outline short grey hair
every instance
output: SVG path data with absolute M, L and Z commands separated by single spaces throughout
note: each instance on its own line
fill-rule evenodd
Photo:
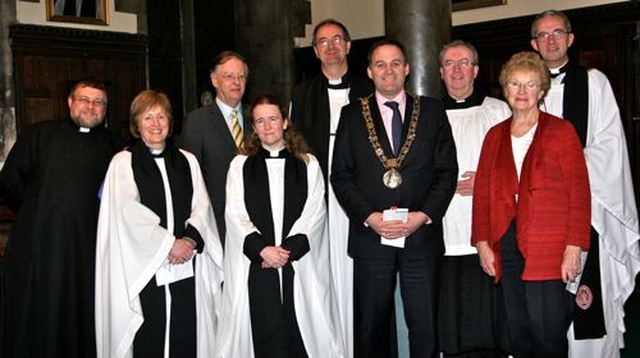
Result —
M 532 22 L 531 29 L 531 38 L 534 39 L 537 37 L 537 26 L 539 21 L 545 18 L 550 17 L 559 17 L 563 20 L 564 24 L 564 30 L 569 33 L 572 32 L 572 26 L 570 21 L 566 15 L 562 12 L 557 10 L 546 10 L 535 17 L 534 21 Z
M 454 40 L 444 45 L 442 49 L 439 54 L 439 61 L 442 66 L 444 54 L 447 50 L 451 48 L 460 47 L 464 47 L 471 51 L 473 58 L 473 62 L 477 65 L 479 62 L 479 56 L 477 51 L 475 47 L 470 43 L 463 40 Z

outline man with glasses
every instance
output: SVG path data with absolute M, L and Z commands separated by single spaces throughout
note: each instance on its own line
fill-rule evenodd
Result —
M 182 132 L 183 147 L 195 155 L 201 167 L 215 216 L 220 238 L 224 247 L 226 229 L 224 215 L 225 201 L 226 176 L 231 160 L 235 157 L 237 149 L 252 131 L 251 125 L 245 119 L 242 103 L 242 99 L 245 91 L 248 73 L 248 67 L 245 60 L 237 53 L 230 51 L 223 51 L 213 59 L 213 64 L 210 71 L 210 80 L 216 91 L 215 101 L 212 105 L 201 107 L 189 113 L 184 122 Z
M 474 81 L 479 71 L 477 51 L 473 45 L 461 40 L 456 40 L 445 45 L 440 53 L 440 73 L 447 91 L 443 100 L 456 145 L 456 152 L 459 170 L 456 192 L 443 219 L 443 235 L 445 246 L 445 255 L 441 263 L 439 323 L 440 348 L 446 357 L 459 355 L 464 352 L 469 353 L 464 357 L 500 357 L 501 353 L 498 348 L 507 349 L 506 331 L 501 331 L 504 315 L 500 290 L 494 285 L 493 278 L 485 274 L 480 266 L 477 250 L 471 243 L 471 215 L 475 175 L 480 153 L 485 135 L 492 126 L 508 118 L 512 113 L 505 102 L 482 94 L 474 88 Z
M 341 23 L 332 19 L 326 19 L 315 26 L 313 34 L 313 44 L 316 57 L 320 60 L 321 74 L 302 83 L 293 90 L 291 102 L 291 120 L 305 137 L 318 159 L 323 172 L 327 189 L 331 274 L 335 289 L 341 326 L 350 356 L 353 357 L 353 344 L 352 261 L 347 254 L 348 219 L 335 197 L 332 187 L 328 183 L 335 136 L 341 109 L 345 105 L 373 92 L 373 87 L 370 81 L 349 71 L 347 56 L 351 47 L 350 36 L 346 27 Z
M 545 111 L 572 122 L 583 145 L 588 169 L 591 192 L 592 214 L 591 245 L 577 292 L 574 309 L 574 322 L 568 333 L 570 357 L 620 357 L 620 348 L 624 348 L 624 303 L 634 289 L 636 275 L 640 270 L 640 259 L 638 219 L 624 130 L 622 126 L 619 110 L 609 81 L 603 73 L 595 69 L 586 69 L 568 57 L 568 51 L 574 40 L 570 21 L 561 11 L 549 10 L 537 16 L 531 25 L 532 47 L 539 52 L 552 72 L 551 88 L 541 107 Z
M 117 136 L 102 125 L 107 108 L 107 93 L 104 84 L 91 80 L 83 80 L 74 85 L 68 97 L 69 119 L 42 122 L 23 131 L 9 154 L 0 174 L 1 193 L 18 215 L 12 226 L 4 260 L 2 292 L 3 301 L 0 326 L 0 357 L 92 357 L 96 356 L 94 313 L 94 289 L 96 238 L 100 188 L 111 158 L 121 147 L 121 142 Z

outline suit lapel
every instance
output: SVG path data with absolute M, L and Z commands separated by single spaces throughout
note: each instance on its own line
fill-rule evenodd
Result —
M 236 150 L 236 146 L 233 138 L 227 124 L 222 112 L 216 104 L 209 106 L 209 107 L 212 112 L 212 124 L 214 131 L 219 133 L 223 139 L 225 144 L 234 151 Z
M 406 95 L 406 101 L 403 122 L 403 127 L 401 140 L 402 146 L 406 139 L 411 120 L 411 117 L 413 113 L 413 105 L 414 97 L 407 92 Z M 415 99 L 415 100 L 419 100 L 419 97 Z
M 253 130 L 251 122 L 249 119 L 249 108 L 244 106 L 242 106 L 243 116 L 242 118 L 243 122 L 243 134 L 245 139 L 249 137 L 253 132 Z

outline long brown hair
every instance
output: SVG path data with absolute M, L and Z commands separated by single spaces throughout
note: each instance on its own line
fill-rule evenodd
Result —
M 268 94 L 263 94 L 256 97 L 251 105 L 249 115 L 251 125 L 254 125 L 254 120 L 253 112 L 256 107 L 260 105 L 273 105 L 277 106 L 282 116 L 283 120 L 287 125 L 283 136 L 285 144 L 288 150 L 295 156 L 306 163 L 310 160 L 307 154 L 310 151 L 308 145 L 302 136 L 295 129 L 292 123 L 286 114 L 288 113 L 283 105 L 281 100 L 276 95 Z M 245 139 L 243 146 L 239 149 L 239 153 L 244 155 L 251 156 L 255 155 L 261 146 L 261 142 L 257 134 L 254 131 L 249 137 Z

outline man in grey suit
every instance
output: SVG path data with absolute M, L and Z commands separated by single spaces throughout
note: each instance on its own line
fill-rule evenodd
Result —
M 230 51 L 223 51 L 214 58 L 209 77 L 216 91 L 215 105 L 201 107 L 189 113 L 184 122 L 182 131 L 183 147 L 195 155 L 199 161 L 213 208 L 218 229 L 223 245 L 226 231 L 224 216 L 226 177 L 230 163 L 236 154 L 237 148 L 243 142 L 243 137 L 251 132 L 251 126 L 245 123 L 242 108 L 242 99 L 244 94 L 248 72 L 248 67 L 244 59 L 237 53 Z

